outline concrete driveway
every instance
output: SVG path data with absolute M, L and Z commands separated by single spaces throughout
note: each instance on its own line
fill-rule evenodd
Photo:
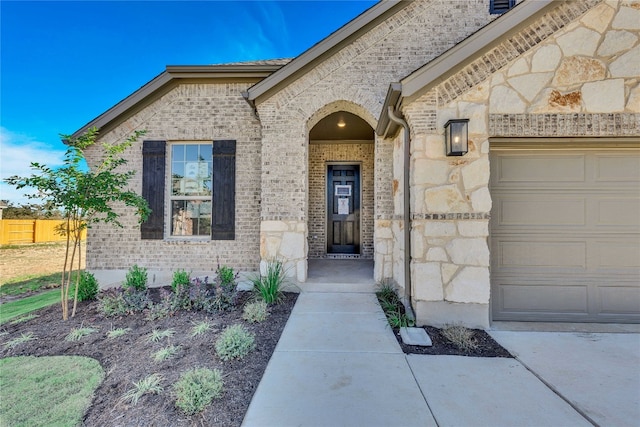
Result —
M 640 422 L 640 333 L 550 332 L 501 331 L 494 330 L 489 332 L 493 338 L 512 353 L 524 366 L 586 418 L 596 425 L 605 426 L 624 426 L 637 427 Z

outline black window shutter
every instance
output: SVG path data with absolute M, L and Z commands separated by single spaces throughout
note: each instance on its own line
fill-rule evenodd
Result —
M 236 179 L 235 175 L 236 153 L 236 140 L 221 140 L 213 142 L 213 162 L 212 167 L 213 171 L 212 200 L 212 229 L 211 236 L 212 240 L 235 240 L 235 191 Z
M 141 224 L 141 239 L 163 239 L 164 227 L 165 168 L 166 141 L 143 141 L 143 164 L 142 195 L 149 205 L 152 212 L 144 223 Z
M 490 14 L 501 14 L 508 11 L 515 6 L 515 0 L 490 0 Z

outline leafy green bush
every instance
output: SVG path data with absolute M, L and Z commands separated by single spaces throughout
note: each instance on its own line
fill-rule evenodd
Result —
M 241 359 L 254 349 L 255 349 L 255 336 L 250 332 L 241 324 L 236 324 L 226 328 L 216 341 L 215 346 L 216 353 L 222 360 L 227 361 L 233 359 Z
M 180 269 L 174 272 L 173 274 L 171 286 L 173 291 L 176 292 L 182 287 L 189 287 L 190 281 L 190 274 L 185 271 Z
M 219 280 L 221 286 L 235 286 L 235 280 L 237 275 L 231 267 L 225 266 L 218 266 L 217 271 L 216 269 L 216 274 Z
M 147 273 L 147 269 L 134 264 L 129 270 L 126 275 L 125 280 L 122 286 L 125 291 L 135 290 L 136 291 L 143 291 L 147 289 L 147 284 L 148 278 Z
M 243 312 L 243 319 L 249 322 L 259 323 L 265 320 L 269 314 L 267 310 L 267 303 L 264 301 L 256 301 L 245 305 Z
M 99 286 L 98 282 L 95 277 L 92 273 L 86 271 L 82 271 L 80 277 L 79 285 L 78 290 L 78 301 L 84 301 L 95 300 L 97 296 L 99 290 Z M 71 292 L 75 292 L 75 288 L 74 290 Z
M 174 392 L 176 396 L 176 406 L 188 415 L 193 415 L 203 411 L 209 405 L 213 399 L 221 396 L 223 385 L 222 375 L 221 371 L 217 369 L 213 370 L 206 368 L 194 368 L 184 373 L 179 380 L 174 386 Z
M 250 279 L 253 285 L 253 289 L 258 298 L 269 304 L 280 303 L 282 296 L 282 286 L 285 280 L 286 275 L 286 271 L 281 261 L 268 261 L 266 268 L 266 273 L 264 276 L 260 275 Z

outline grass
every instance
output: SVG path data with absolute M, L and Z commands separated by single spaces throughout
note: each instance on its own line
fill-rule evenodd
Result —
M 32 331 L 28 333 L 22 333 L 20 337 L 17 337 L 9 341 L 4 344 L 5 348 L 13 348 L 23 343 L 28 342 L 32 340 L 37 339 L 34 335 Z
M 161 386 L 162 376 L 158 374 L 151 374 L 133 385 L 135 387 L 127 391 L 122 397 L 122 401 L 131 403 L 136 406 L 140 398 L 146 394 L 159 394 L 163 391 L 163 387 Z
M 393 328 L 410 327 L 414 326 L 415 324 L 414 320 L 408 317 L 404 311 L 404 307 L 393 286 L 389 284 L 384 284 L 379 287 L 376 295 L 391 327 Z
M 446 325 L 441 331 L 443 336 L 450 341 L 460 349 L 467 352 L 475 350 L 478 346 L 478 344 L 474 337 L 474 332 L 470 329 L 460 325 Z
M 0 384 L 2 384 L 2 398 L 0 402 L 1 425 L 22 426 L 51 425 L 68 426 L 81 425 L 84 413 L 89 406 L 94 392 L 104 377 L 104 371 L 97 361 L 90 358 L 75 356 L 64 356 L 42 357 L 25 356 L 0 359 Z
M 172 337 L 175 333 L 175 330 L 171 329 L 162 330 L 158 330 L 154 329 L 148 338 L 149 343 L 150 342 L 158 342 L 162 339 L 164 338 L 168 338 Z
M 39 317 L 38 315 L 34 314 L 29 314 L 22 316 L 9 322 L 12 325 L 14 325 L 26 322 L 35 318 Z
M 19 295 L 31 292 L 36 292 L 54 287 L 60 287 L 62 273 L 58 272 L 56 273 L 35 275 L 33 274 L 17 276 L 9 279 L 0 286 L 0 296 L 11 295 Z
M 18 300 L 5 303 L 1 305 L 0 314 L 0 324 L 3 324 L 9 320 L 32 312 L 47 306 L 60 302 L 60 290 L 51 290 L 53 291 L 44 292 L 40 294 L 28 297 Z
M 165 347 L 155 352 L 153 356 L 154 361 L 159 362 L 167 360 L 173 358 L 181 349 L 181 347 L 173 345 L 171 346 Z
M 194 323 L 192 328 L 191 331 L 191 337 L 198 337 L 203 335 L 209 331 L 210 331 L 212 326 L 211 322 L 206 321 L 202 321 L 200 322 Z
M 114 339 L 125 335 L 130 332 L 130 328 L 118 328 L 114 329 L 111 329 L 111 330 L 107 332 L 107 338 L 112 339 Z
M 88 327 L 82 327 L 80 328 L 76 328 L 72 329 L 68 335 L 65 338 L 66 341 L 79 341 L 83 338 L 97 331 L 96 329 Z
M 282 297 L 282 289 L 286 276 L 286 271 L 281 261 L 269 261 L 266 266 L 266 273 L 264 276 L 260 275 L 251 279 L 253 286 L 253 290 L 258 298 L 269 304 L 276 304 L 280 302 Z

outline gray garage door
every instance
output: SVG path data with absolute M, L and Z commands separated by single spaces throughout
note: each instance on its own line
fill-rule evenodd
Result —
M 491 235 L 492 319 L 497 320 L 592 322 L 640 322 L 640 151 L 637 144 L 631 148 L 603 148 L 592 142 L 561 150 L 553 144 L 540 145 L 541 149 L 513 149 L 513 143 L 492 143 L 491 166 L 491 190 L 493 201 Z

